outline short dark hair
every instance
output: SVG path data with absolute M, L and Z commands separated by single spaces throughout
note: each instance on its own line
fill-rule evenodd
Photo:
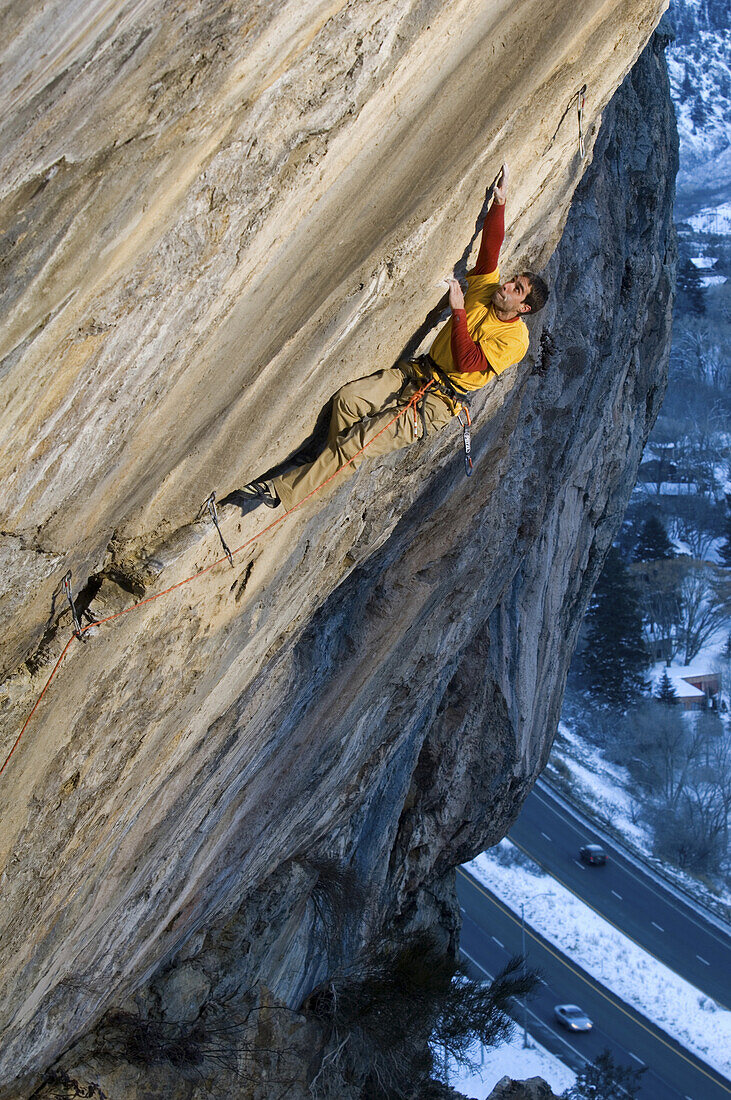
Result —
M 545 281 L 538 275 L 530 271 L 524 271 L 522 274 L 524 279 L 528 280 L 531 285 L 530 291 L 523 300 L 530 308 L 530 313 L 537 313 L 545 304 L 549 295 L 549 289 Z

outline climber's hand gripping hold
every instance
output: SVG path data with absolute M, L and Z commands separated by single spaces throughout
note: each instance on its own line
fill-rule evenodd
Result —
M 464 309 L 464 295 L 460 285 L 456 278 L 452 278 L 448 280 L 449 292 L 449 305 L 452 310 Z
M 493 197 L 495 202 L 499 205 L 504 205 L 506 201 L 508 180 L 509 176 L 509 170 L 507 164 L 503 162 L 500 173 L 493 189 Z

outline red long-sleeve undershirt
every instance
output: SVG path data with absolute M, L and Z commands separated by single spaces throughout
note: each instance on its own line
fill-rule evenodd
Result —
M 469 334 L 465 309 L 457 309 L 452 312 L 451 350 L 455 370 L 461 373 L 488 372 L 491 368 L 490 363 L 479 345 L 474 342 Z M 481 242 L 476 265 L 471 274 L 478 275 L 489 274 L 497 268 L 500 251 L 504 237 L 504 205 L 494 201 L 487 214 L 483 224 Z

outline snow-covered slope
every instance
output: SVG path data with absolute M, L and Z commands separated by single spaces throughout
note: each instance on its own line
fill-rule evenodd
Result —
M 684 217 L 706 207 L 710 211 L 731 197 L 731 18 L 728 0 L 673 0 L 669 10 L 675 27 L 676 39 L 667 52 L 672 95 L 675 106 L 680 140 L 680 165 L 677 202 L 678 212 Z

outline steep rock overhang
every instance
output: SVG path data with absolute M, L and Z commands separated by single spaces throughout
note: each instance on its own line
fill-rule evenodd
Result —
M 106 567 L 98 605 L 134 598 L 113 584 L 117 564 L 190 518 L 213 483 L 223 490 L 289 454 L 308 433 L 320 406 L 340 383 L 393 360 L 439 292 L 433 287 L 470 240 L 482 190 L 505 156 L 515 177 L 507 256 L 540 268 L 558 240 L 573 189 L 583 170 L 571 104 L 578 87 L 588 84 L 585 137 L 590 152 L 603 107 L 644 44 L 664 4 L 526 5 L 287 5 L 244 20 L 237 4 L 179 6 L 169 18 L 158 3 L 65 10 L 63 33 L 40 26 L 44 62 L 33 61 L 32 22 L 10 35 L 3 205 L 8 233 L 3 434 L 5 668 L 34 655 L 5 685 L 4 743 L 9 747 L 63 642 L 54 627 L 58 579 L 69 566 L 81 580 Z M 524 495 L 506 493 L 492 531 L 479 527 L 488 503 L 503 492 L 515 459 L 510 443 L 528 377 L 526 370 L 501 380 L 482 400 L 478 453 L 484 460 L 467 493 L 454 458 L 454 439 L 438 439 L 362 475 L 346 490 L 293 518 L 228 574 L 220 569 L 74 647 L 0 787 L 3 815 L 3 1081 L 42 1065 L 232 897 L 253 889 L 284 860 L 368 806 L 368 784 L 396 762 L 392 782 L 405 788 L 443 689 L 414 698 L 411 686 L 446 684 L 475 628 L 463 607 L 481 593 L 475 612 L 489 617 L 542 532 L 524 521 Z M 358 615 L 342 581 L 371 559 L 385 570 L 386 583 L 373 585 L 354 653 L 329 652 L 316 615 Z M 481 555 L 458 570 L 459 592 L 446 582 L 440 563 L 459 560 L 479 530 Z M 165 580 L 214 559 L 213 542 L 182 555 Z M 378 673 L 397 663 L 401 682 Z

